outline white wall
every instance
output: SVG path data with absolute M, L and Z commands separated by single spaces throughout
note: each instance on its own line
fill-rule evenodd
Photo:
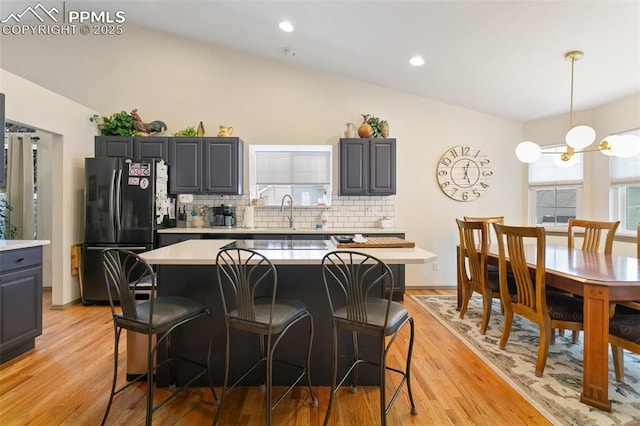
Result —
M 640 127 L 640 94 L 636 94 L 588 111 L 574 112 L 573 125 L 586 124 L 592 126 L 596 132 L 596 141 L 604 139 L 607 135 Z M 610 220 L 609 213 L 609 157 L 599 153 L 584 154 L 585 164 L 582 217 L 597 220 Z M 543 146 L 564 143 L 564 137 L 569 127 L 568 114 L 530 122 L 524 125 L 524 135 L 527 140 L 531 140 Z
M 7 117 L 53 131 L 64 137 L 59 178 L 65 203 L 60 203 L 67 215 L 57 214 L 61 242 L 56 243 L 60 249 L 58 271 L 65 288 L 57 303 L 66 303 L 79 295 L 69 275 L 69 245 L 82 239 L 81 193 L 82 159 L 93 154 L 93 137 L 86 124 L 94 109 L 104 115 L 137 108 L 144 121 L 160 119 L 168 124 L 170 133 L 203 121 L 208 134 L 215 134 L 219 124 L 232 125 L 246 144 L 337 144 L 347 122 L 361 123 L 360 113 L 370 113 L 389 121 L 392 136 L 398 139 L 398 193 L 396 197 L 396 225 L 407 232 L 407 238 L 438 255 L 438 272 L 430 265 L 408 267 L 407 285 L 454 285 L 457 236 L 454 218 L 463 216 L 504 215 L 509 223 L 525 223 L 526 217 L 526 167 L 516 160 L 513 151 L 525 134 L 534 141 L 546 133 L 550 144 L 566 131 L 566 116 L 528 124 L 524 128 L 521 124 L 352 80 L 295 66 L 295 57 L 278 62 L 127 24 L 124 35 L 113 37 L 3 37 L 0 56 L 3 72 L 0 86 L 7 95 Z M 463 144 L 486 151 L 493 163 L 495 173 L 491 189 L 478 200 L 470 203 L 455 202 L 443 195 L 436 183 L 435 171 L 439 157 L 449 148 Z M 578 114 L 601 128 L 620 112 L 604 108 Z M 600 202 L 591 199 L 589 208 L 595 211 Z M 53 98 L 43 104 L 40 100 L 44 93 Z M 35 83 L 57 92 L 59 96 L 40 88 Z M 38 58 L 41 68 L 33 67 L 33 58 Z M 22 76 L 33 83 L 26 82 L 5 71 Z
M 53 134 L 52 150 L 46 154 L 53 158 L 50 172 L 51 180 L 42 187 L 51 187 L 52 224 L 44 227 L 45 239 L 51 239 L 51 245 L 44 248 L 45 261 L 48 266 L 50 258 L 50 276 L 44 276 L 45 285 L 50 281 L 52 288 L 52 303 L 56 306 L 61 306 L 79 298 L 79 289 L 76 279 L 70 275 L 70 244 L 81 242 L 83 217 L 82 206 L 84 157 L 93 154 L 92 134 L 93 129 L 87 125 L 87 118 L 95 112 L 87 108 L 5 70 L 0 68 L 0 91 L 6 94 L 6 109 L 7 119 L 32 126 Z

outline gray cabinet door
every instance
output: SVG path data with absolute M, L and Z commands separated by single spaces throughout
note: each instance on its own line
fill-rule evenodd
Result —
M 0 252 L 0 362 L 5 362 L 35 347 L 35 337 L 42 335 L 42 247 L 32 247 L 31 248 L 19 249 Z
M 366 195 L 368 191 L 369 169 L 369 139 L 341 139 L 339 145 L 339 156 L 340 178 L 339 195 Z
M 134 158 L 134 143 L 132 137 L 114 136 L 97 136 L 95 139 L 95 157 L 115 157 Z
M 203 165 L 202 158 L 202 138 L 171 138 L 169 142 L 169 162 L 170 190 L 172 194 L 187 193 L 202 193 L 202 169 Z
M 339 145 L 340 149 L 339 156 L 340 178 L 339 195 L 391 195 L 396 193 L 396 139 L 341 139 Z
M 168 165 L 169 161 L 169 139 L 166 137 L 136 137 L 134 140 L 134 153 L 133 157 L 136 159 L 163 159 Z
M 369 187 L 369 192 L 373 195 L 391 195 L 396 193 L 396 150 L 395 139 L 376 139 L 370 141 L 369 152 L 370 150 L 370 164 Z
M 206 193 L 227 194 L 242 194 L 243 187 L 242 183 L 243 167 L 243 142 L 238 138 L 204 138 L 204 187 L 203 191 Z

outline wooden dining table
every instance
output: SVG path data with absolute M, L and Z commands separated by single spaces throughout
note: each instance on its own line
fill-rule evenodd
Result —
M 580 398 L 582 402 L 606 411 L 611 411 L 611 405 L 608 394 L 608 361 L 609 311 L 610 303 L 640 300 L 640 262 L 637 258 L 589 252 L 578 249 L 570 249 L 565 246 L 547 245 L 545 254 L 546 281 L 548 285 L 583 297 L 584 329 L 583 390 Z M 525 249 L 530 268 L 535 270 L 536 252 L 535 245 L 526 245 Z M 498 265 L 498 244 L 490 245 L 488 264 Z M 458 309 L 461 303 L 461 282 L 458 276 Z

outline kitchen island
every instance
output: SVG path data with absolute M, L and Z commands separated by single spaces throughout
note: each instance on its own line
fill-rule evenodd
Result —
M 34 348 L 36 336 L 42 335 L 42 246 L 50 244 L 49 240 L 0 240 L 0 363 L 10 360 Z
M 212 311 L 214 318 L 214 347 L 212 358 L 215 385 L 221 385 L 223 380 L 225 333 L 222 301 L 219 294 L 215 261 L 219 249 L 235 241 L 226 239 L 201 240 L 195 238 L 140 254 L 145 260 L 156 267 L 158 275 L 158 293 L 162 296 L 187 296 L 202 300 Z M 313 385 L 331 385 L 332 318 L 322 277 L 321 262 L 324 255 L 337 248 L 327 239 L 324 247 L 257 250 L 269 258 L 278 270 L 278 296 L 297 299 L 305 303 L 314 319 L 315 326 L 310 375 Z M 423 249 L 416 248 L 370 248 L 357 250 L 377 257 L 391 265 L 422 264 L 436 260 L 436 255 Z M 258 356 L 258 338 L 233 330 L 231 353 L 230 381 L 237 376 L 238 372 L 255 361 Z M 207 327 L 203 320 L 202 326 L 176 332 L 172 341 L 175 349 L 179 348 L 181 355 L 201 359 L 207 350 Z M 296 359 L 303 359 L 306 345 L 300 344 L 306 337 L 305 324 L 300 324 L 299 330 L 292 330 L 280 346 L 278 352 Z M 375 342 L 365 336 L 358 336 L 362 353 L 369 351 L 373 360 L 380 354 Z M 286 384 L 296 373 L 283 367 L 274 369 L 274 385 Z M 360 377 L 361 384 L 377 384 L 377 369 L 364 365 Z M 340 362 L 346 367 L 349 363 L 350 353 L 340 354 Z M 348 336 L 342 334 L 341 349 L 350 347 Z M 257 373 L 248 379 L 247 384 L 258 384 Z M 178 370 L 178 381 L 187 374 Z

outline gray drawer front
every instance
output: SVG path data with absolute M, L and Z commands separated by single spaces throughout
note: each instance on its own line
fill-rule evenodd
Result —
M 42 247 L 33 247 L 28 248 L 4 251 L 0 252 L 0 272 L 6 272 L 10 270 L 22 268 L 42 264 Z

